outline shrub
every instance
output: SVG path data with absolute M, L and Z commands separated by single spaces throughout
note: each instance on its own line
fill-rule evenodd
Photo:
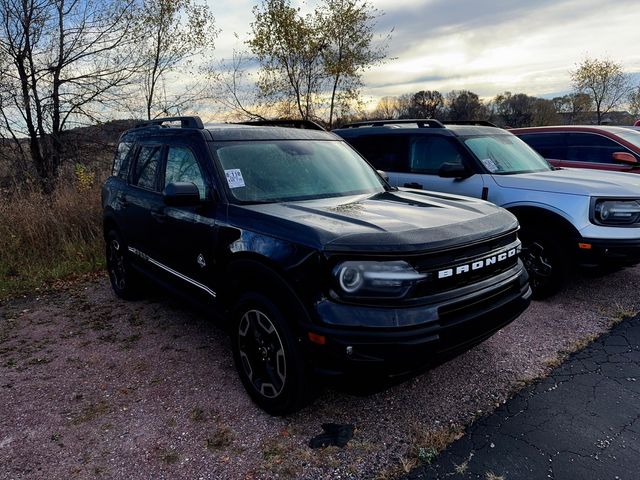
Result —
M 83 167 L 77 168 L 74 178 L 62 182 L 52 195 L 45 195 L 34 188 L 25 188 L 4 194 L 0 202 L 0 300 L 8 297 L 30 292 L 37 288 L 45 288 L 55 281 L 73 274 L 93 271 L 103 266 L 104 262 L 99 184 L 91 173 Z

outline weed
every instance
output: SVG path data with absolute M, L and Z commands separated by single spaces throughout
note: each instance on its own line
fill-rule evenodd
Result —
M 206 448 L 211 451 L 216 451 L 221 450 L 229 446 L 233 443 L 233 432 L 228 427 L 224 426 L 219 426 L 214 434 L 206 439 Z
M 172 451 L 163 451 L 161 455 L 161 457 L 162 461 L 168 464 L 173 464 L 177 463 L 180 459 L 180 455 L 178 452 Z
M 489 471 L 485 473 L 485 480 L 505 480 L 505 477 L 500 475 L 497 475 L 490 471 Z
M 136 343 L 140 340 L 141 336 L 140 334 L 134 334 L 129 336 L 122 339 L 123 346 L 122 348 L 126 350 L 133 348 Z
M 597 334 L 591 334 L 587 336 L 576 341 L 572 343 L 562 350 L 558 352 L 556 356 L 550 359 L 545 360 L 544 364 L 550 368 L 556 368 L 562 364 L 566 360 L 568 356 L 585 348 L 590 344 L 596 340 L 600 336 Z
M 463 434 L 462 430 L 450 427 L 433 430 L 425 430 L 418 425 L 414 425 L 410 434 L 411 447 L 408 452 L 408 456 L 403 462 L 403 469 L 412 462 L 423 464 L 431 464 L 440 452 L 446 448 L 450 443 L 462 437 Z
M 112 409 L 105 401 L 101 401 L 99 402 L 90 404 L 83 409 L 76 417 L 72 419 L 72 424 L 77 425 L 88 422 L 92 421 L 104 415 L 111 413 Z
M 203 409 L 196 407 L 191 410 L 191 411 L 189 415 L 190 419 L 195 422 L 201 422 L 205 420 L 205 413 Z
M 469 462 L 465 461 L 460 464 L 454 464 L 454 468 L 456 473 L 460 475 L 462 475 L 467 472 L 468 467 L 468 463 Z

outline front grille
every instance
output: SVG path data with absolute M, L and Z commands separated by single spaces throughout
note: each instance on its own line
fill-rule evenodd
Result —
M 471 247 L 462 248 L 426 258 L 413 259 L 412 264 L 420 273 L 427 273 L 427 278 L 416 285 L 410 294 L 410 298 L 419 298 L 434 294 L 456 289 L 482 281 L 500 274 L 511 269 L 517 264 L 520 248 L 520 243 L 515 233 Z

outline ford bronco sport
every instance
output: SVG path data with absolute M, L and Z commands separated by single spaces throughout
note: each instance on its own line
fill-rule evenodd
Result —
M 392 185 L 450 193 L 485 199 L 509 210 L 518 218 L 522 229 L 520 234 L 523 244 L 523 259 L 529 273 L 534 296 L 541 298 L 561 290 L 571 266 L 576 265 L 606 270 L 640 262 L 640 176 L 614 172 L 554 168 L 526 144 L 510 133 L 485 122 L 459 122 L 468 124 L 446 125 L 436 120 L 385 120 L 355 123 L 333 131 L 350 143 L 376 168 L 387 171 Z
M 370 371 L 378 375 L 408 372 L 419 366 L 460 353 L 483 340 L 518 316 L 529 305 L 530 291 L 527 274 L 519 257 L 518 222 L 512 214 L 486 202 L 449 195 L 401 191 L 390 186 L 341 138 L 327 132 L 270 126 L 214 125 L 205 128 L 198 116 L 152 120 L 122 134 L 111 175 L 103 187 L 104 226 L 108 271 L 115 294 L 128 299 L 139 293 L 142 275 L 222 311 L 228 323 L 236 367 L 246 389 L 257 404 L 273 415 L 294 411 L 304 403 L 315 373 L 330 375 Z

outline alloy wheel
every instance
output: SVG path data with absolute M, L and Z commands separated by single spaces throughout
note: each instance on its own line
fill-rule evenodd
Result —
M 241 318 L 238 328 L 238 340 L 239 354 L 243 370 L 250 382 L 258 393 L 266 398 L 275 398 L 282 393 L 286 380 L 286 362 L 285 351 L 279 334 L 274 325 L 265 313 L 259 310 L 248 310 Z

